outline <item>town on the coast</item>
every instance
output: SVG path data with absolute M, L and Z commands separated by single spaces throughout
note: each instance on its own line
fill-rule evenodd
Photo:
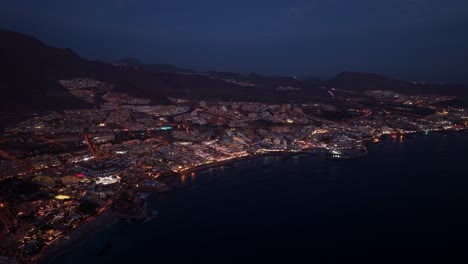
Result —
M 141 193 L 168 191 L 175 187 L 163 180 L 174 174 L 190 176 L 203 166 L 214 166 L 238 159 L 261 155 L 308 153 L 320 155 L 332 159 L 356 158 L 367 154 L 366 145 L 378 142 L 385 138 L 402 141 L 409 135 L 439 132 L 452 133 L 468 128 L 468 108 L 461 106 L 448 106 L 443 103 L 453 100 L 453 96 L 423 95 L 406 95 L 387 90 L 366 91 L 361 97 L 332 87 L 322 87 L 330 97 L 330 102 L 304 103 L 270 103 L 266 102 L 202 100 L 187 98 L 170 98 L 168 104 L 154 104 L 148 99 L 131 96 L 115 89 L 114 85 L 88 78 L 79 78 L 59 81 L 71 94 L 94 106 L 84 109 L 42 112 L 4 128 L 0 140 L 0 250 L 3 254 L 28 263 L 40 260 L 51 246 L 65 241 L 87 224 L 106 213 L 118 218 L 145 219 L 151 213 L 141 205 Z M 284 90 L 297 89 L 293 87 L 278 87 Z

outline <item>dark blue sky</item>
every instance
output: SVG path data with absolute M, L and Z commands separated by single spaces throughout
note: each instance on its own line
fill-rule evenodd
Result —
M 233 1 L 213 0 L 131 0 L 13 0 L 0 3 L 0 27 L 34 35 L 49 44 L 60 47 L 68 47 L 87 58 L 111 61 L 128 56 L 137 58 L 148 63 L 167 63 L 202 70 L 215 70 L 329 77 L 345 70 L 381 73 L 408 80 L 449 81 L 468 82 L 468 0 L 331 0 L 285 1 L 265 0 Z

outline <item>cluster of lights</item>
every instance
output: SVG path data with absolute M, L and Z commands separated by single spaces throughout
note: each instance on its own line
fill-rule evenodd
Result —
M 60 194 L 54 197 L 59 200 L 66 200 L 71 199 L 71 197 L 67 195 L 64 195 Z
M 107 185 L 116 183 L 120 181 L 120 177 L 118 176 L 108 176 L 106 177 L 98 177 L 96 180 L 96 184 Z

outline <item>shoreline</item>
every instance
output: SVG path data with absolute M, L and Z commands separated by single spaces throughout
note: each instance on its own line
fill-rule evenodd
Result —
M 79 247 L 94 236 L 94 234 L 102 230 L 108 226 L 119 220 L 119 216 L 112 212 L 110 208 L 108 208 L 94 219 L 84 224 L 77 229 L 69 233 L 69 239 L 62 238 L 58 241 L 45 248 L 43 252 L 31 259 L 28 263 L 43 264 L 50 264 L 58 257 L 77 247 Z M 183 171 L 184 172 L 177 172 L 161 177 L 167 180 L 175 176 L 179 176 L 184 174 L 211 168 L 219 167 L 228 164 L 249 159 L 268 156 L 284 156 L 304 154 L 314 154 L 303 151 L 299 152 L 277 151 L 279 152 L 264 153 L 245 156 L 207 164 L 200 165 Z
M 106 227 L 116 222 L 120 218 L 108 208 L 94 219 L 84 224 L 77 229 L 69 233 L 69 238 L 67 239 L 63 238 L 47 247 L 44 250 L 40 255 L 36 256 L 30 260 L 30 263 L 45 264 L 50 264 L 58 257 L 77 247 L 79 247 L 88 240 L 93 238 L 94 234 L 102 230 Z M 311 149 L 306 149 L 299 151 L 295 151 L 281 150 L 242 156 L 217 162 L 213 162 L 208 164 L 204 164 L 187 169 L 183 171 L 172 173 L 161 177 L 163 182 L 168 180 L 173 177 L 199 171 L 205 169 L 215 168 L 241 161 L 263 157 L 283 157 L 283 160 L 287 160 L 290 157 L 301 155 L 308 155 L 321 156 L 322 152 L 316 152 Z M 431 131 L 431 134 L 442 135 L 450 132 L 459 133 L 468 132 L 468 129 L 462 129 L 455 131 Z M 406 135 L 414 135 L 425 136 L 420 132 L 416 132 L 412 133 L 400 133 Z M 364 141 L 363 144 L 366 148 L 374 143 L 371 141 Z M 324 148 L 315 148 L 323 152 Z M 356 158 L 361 158 L 364 156 L 360 156 Z M 337 160 L 346 160 L 347 158 Z M 176 189 L 171 185 L 172 188 Z
M 315 153 L 310 151 L 303 150 L 299 151 L 292 151 L 283 150 L 279 151 L 275 151 L 264 153 L 255 154 L 238 157 L 217 162 L 213 162 L 208 164 L 204 164 L 193 167 L 179 172 L 175 172 L 161 177 L 162 181 L 166 180 L 174 176 L 178 176 L 183 175 L 189 173 L 196 172 L 200 170 L 205 169 L 215 168 L 234 163 L 250 159 L 253 159 L 263 157 L 284 157 L 286 158 L 290 156 L 305 155 L 319 155 L 319 153 Z
M 77 247 L 79 247 L 94 236 L 94 234 L 102 230 L 108 226 L 119 220 L 119 217 L 108 208 L 94 219 L 84 224 L 77 229 L 69 233 L 69 237 L 67 239 L 63 238 L 47 247 L 39 255 L 32 258 L 28 263 L 43 264 L 50 264 L 58 257 Z M 205 169 L 214 168 L 240 161 L 255 158 L 270 156 L 280 156 L 284 157 L 305 154 L 309 154 L 313 155 L 314 153 L 303 151 L 298 152 L 282 151 L 273 152 L 249 155 L 244 156 L 213 163 L 200 165 L 183 171 L 184 172 L 175 172 L 171 174 L 163 176 L 163 181 L 168 180 L 173 177 Z
M 77 229 L 69 233 L 69 238 L 63 238 L 55 243 L 46 248 L 36 259 L 32 259 L 32 263 L 43 264 L 48 264 L 53 262 L 58 257 L 77 247 L 79 247 L 88 240 L 93 238 L 94 234 L 115 223 L 118 219 L 111 211 L 109 208 L 92 220 L 86 223 L 81 226 Z

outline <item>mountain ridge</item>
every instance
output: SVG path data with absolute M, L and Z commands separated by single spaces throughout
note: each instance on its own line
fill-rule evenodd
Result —
M 171 64 L 146 64 L 137 59 L 130 57 L 126 57 L 122 59 L 112 63 L 114 65 L 119 65 L 138 68 L 153 71 L 172 73 L 196 73 L 198 72 L 194 70 L 181 68 Z
M 439 84 L 441 83 L 418 83 L 406 81 L 388 77 L 387 76 L 375 73 L 368 73 L 348 71 L 345 71 L 332 78 L 323 82 L 322 85 L 331 88 L 358 91 L 362 92 L 368 90 L 390 90 L 405 94 L 428 94 L 453 95 L 467 97 L 468 95 L 468 85 L 463 84 L 451 83 Z
M 377 74 L 345 71 L 330 79 L 323 81 L 317 80 L 307 81 L 285 76 L 266 76 L 254 73 L 246 74 L 227 72 L 199 72 L 167 64 L 145 64 L 136 59 L 128 58 L 112 63 L 84 59 L 72 50 L 49 46 L 37 38 L 17 32 L 0 29 L 0 69 L 4 76 L 0 81 L 2 109 L 9 108 L 15 109 L 23 107 L 39 108 L 60 103 L 66 107 L 82 107 L 87 105 L 70 95 L 66 89 L 59 84 L 57 80 L 87 77 L 115 84 L 117 89 L 134 95 L 148 97 L 155 103 L 168 103 L 167 96 L 204 99 L 255 101 L 275 102 L 282 101 L 309 101 L 314 98 L 327 97 L 327 93 L 319 87 L 333 88 L 361 92 L 367 90 L 391 90 L 402 93 L 413 94 L 447 94 L 468 96 L 468 85 L 417 84 L 390 78 Z M 49 97 L 50 91 L 63 96 Z

